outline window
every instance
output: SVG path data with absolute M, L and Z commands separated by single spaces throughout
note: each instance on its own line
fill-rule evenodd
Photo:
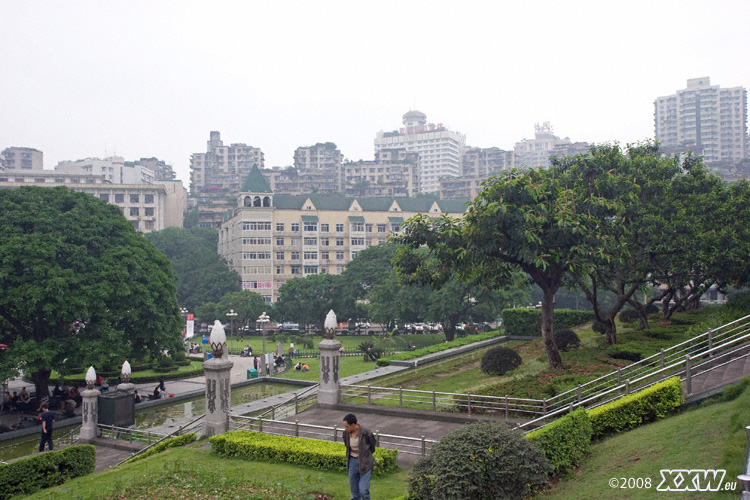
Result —
M 294 275 L 300 275 L 300 266 L 298 265 L 292 265 L 291 268 L 291 274 Z
M 342 251 L 337 251 L 336 254 L 336 260 L 339 261 L 343 261 L 344 259 L 344 252 Z
M 139 195 L 137 194 L 131 194 L 130 197 L 130 203 L 139 203 Z
M 317 222 L 304 222 L 303 225 L 303 230 L 307 232 L 310 232 L 317 231 Z
M 271 252 L 243 252 L 242 255 L 243 260 L 266 260 L 271 259 Z
M 318 266 L 304 266 L 304 274 L 307 275 L 318 274 Z
M 320 269 L 320 274 L 329 274 L 328 272 L 328 268 L 326 266 L 322 266 Z
M 291 241 L 291 246 L 297 247 L 300 246 L 300 239 L 298 238 L 292 238 Z
M 321 238 L 320 241 L 321 246 L 329 246 L 329 238 Z
M 285 227 L 284 223 L 278 222 L 276 224 L 276 231 L 282 231 L 283 233 Z
M 401 232 L 400 231 L 400 224 L 396 223 L 392 223 L 391 226 L 391 231 L 395 233 Z
M 284 261 L 284 252 L 276 252 L 276 260 Z
M 152 194 L 148 194 L 144 195 L 144 202 L 147 204 L 153 204 L 154 202 L 154 195 Z
M 149 230 L 153 230 L 154 228 L 154 221 L 152 220 L 143 221 L 145 222 L 145 229 Z
M 242 238 L 242 245 L 271 245 L 271 238 L 254 237 L 252 238 Z
M 321 260 L 329 260 L 329 252 L 325 251 L 326 252 L 321 252 Z
M 284 238 L 282 237 L 277 237 L 276 240 L 276 245 L 279 246 L 284 246 Z
M 358 253 L 357 251 L 352 251 L 351 254 L 351 258 L 354 259 L 357 257 Z
M 345 266 L 343 265 L 337 265 L 337 274 L 342 274 L 344 272 Z
M 351 231 L 354 232 L 364 232 L 365 230 L 365 224 L 362 222 L 355 222 L 351 223 Z
M 139 228 L 139 222 L 138 220 L 135 220 L 131 221 L 133 224 L 134 229 L 138 230 Z
M 152 207 L 146 207 L 144 210 L 145 217 L 146 216 L 153 216 L 154 214 L 154 208 Z
M 271 222 L 253 221 L 249 222 L 243 222 L 242 229 L 248 231 L 271 231 Z
M 276 274 L 279 275 L 283 274 L 283 270 L 285 268 L 282 266 L 276 266 Z
M 344 224 L 342 223 L 337 223 L 336 226 L 336 232 L 340 233 L 344 232 Z
M 344 238 L 336 238 L 336 246 L 344 246 Z
M 363 238 L 352 238 L 351 240 L 351 244 L 354 246 L 364 246 L 365 244 L 365 239 Z
M 306 260 L 317 260 L 318 258 L 318 253 L 316 252 L 304 252 L 303 254 L 303 258 Z
M 373 224 L 371 223 L 367 223 L 366 226 L 366 232 L 371 233 L 373 232 Z
M 124 194 L 115 194 L 115 203 L 124 203 Z
M 139 216 L 139 208 L 137 207 L 130 207 L 129 212 L 130 210 L 130 216 Z
M 386 224 L 377 224 L 377 231 L 380 233 L 385 233 L 386 231 Z
M 291 260 L 299 260 L 300 258 L 300 252 L 293 252 L 295 251 L 291 252 Z
M 294 232 L 299 232 L 300 227 L 299 223 L 291 223 L 291 231 Z
M 320 226 L 320 231 L 323 232 L 329 232 L 329 224 L 327 223 L 321 223 Z
M 318 240 L 317 238 L 311 237 L 305 237 L 303 242 L 305 246 L 317 246 Z
M 109 202 L 109 194 L 100 194 L 99 197 L 102 200 L 106 202 Z

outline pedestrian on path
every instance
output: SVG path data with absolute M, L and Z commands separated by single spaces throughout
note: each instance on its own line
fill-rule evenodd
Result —
M 43 413 L 41 414 L 42 430 L 41 438 L 39 448 L 39 452 L 43 452 L 45 447 L 45 443 L 48 443 L 50 452 L 54 448 L 52 436 L 53 428 L 53 424 L 55 421 L 55 414 L 48 409 L 48 403 L 44 402 L 42 406 Z
M 370 500 L 370 482 L 373 467 L 377 464 L 373 456 L 376 446 L 376 441 L 372 432 L 358 424 L 356 416 L 350 413 L 343 418 L 343 425 L 345 430 L 343 437 L 346 450 L 347 467 L 352 500 Z

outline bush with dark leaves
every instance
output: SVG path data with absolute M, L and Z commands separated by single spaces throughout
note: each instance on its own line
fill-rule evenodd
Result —
M 580 339 L 574 331 L 570 329 L 567 329 L 554 332 L 554 337 L 555 343 L 560 351 L 566 352 L 567 350 L 578 348 L 580 345 Z
M 481 360 L 481 370 L 485 373 L 490 374 L 501 375 L 516 368 L 522 364 L 522 359 L 520 355 L 510 348 L 500 346 L 488 350 L 483 356 Z

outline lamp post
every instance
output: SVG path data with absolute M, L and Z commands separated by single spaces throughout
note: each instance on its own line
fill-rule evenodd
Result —
M 206 415 L 203 427 L 203 435 L 210 436 L 225 433 L 229 428 L 229 423 L 231 395 L 230 372 L 233 365 L 224 354 L 227 348 L 226 337 L 223 326 L 219 320 L 215 320 L 209 338 L 210 346 L 213 352 L 211 358 L 202 364 L 206 380 Z
M 324 325 L 326 338 L 318 344 L 320 352 L 320 379 L 318 395 L 318 403 L 324 405 L 337 405 L 341 400 L 339 370 L 339 360 L 341 343 L 333 338 L 335 333 L 337 323 L 336 316 L 333 310 L 330 310 L 326 317 Z
M 262 374 L 267 375 L 265 368 L 266 364 L 265 362 L 266 346 L 266 335 L 264 327 L 264 324 L 270 321 L 270 319 L 265 310 L 258 318 L 256 321 L 260 326 L 261 332 L 263 337 L 262 356 L 260 365 Z
M 238 314 L 232 309 L 230 309 L 230 312 L 225 314 L 230 320 L 230 335 L 234 334 L 234 319 Z M 235 341 L 236 339 L 236 334 L 235 336 Z
M 187 308 L 183 307 L 180 309 L 180 313 L 183 319 L 183 341 L 187 341 L 187 316 L 188 312 Z M 184 342 L 186 351 L 187 353 L 188 348 L 188 344 Z
M 81 393 L 82 399 L 82 424 L 79 437 L 84 442 L 94 440 L 98 435 L 98 398 L 101 393 L 95 387 L 97 376 L 93 366 L 90 366 L 85 376 L 85 381 L 88 388 Z

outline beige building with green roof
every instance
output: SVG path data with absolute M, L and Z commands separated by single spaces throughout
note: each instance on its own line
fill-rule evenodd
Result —
M 446 214 L 460 215 L 466 210 L 463 202 L 414 198 L 352 198 L 339 195 L 274 195 L 257 167 L 250 174 L 237 199 L 237 207 L 227 213 L 219 232 L 218 253 L 226 259 L 229 266 L 240 274 L 243 288 L 261 294 L 268 303 L 276 302 L 278 290 L 287 280 L 317 274 L 341 274 L 347 263 L 356 257 L 359 252 L 373 245 L 384 244 L 390 235 L 399 232 L 404 221 L 420 213 L 436 217 Z

